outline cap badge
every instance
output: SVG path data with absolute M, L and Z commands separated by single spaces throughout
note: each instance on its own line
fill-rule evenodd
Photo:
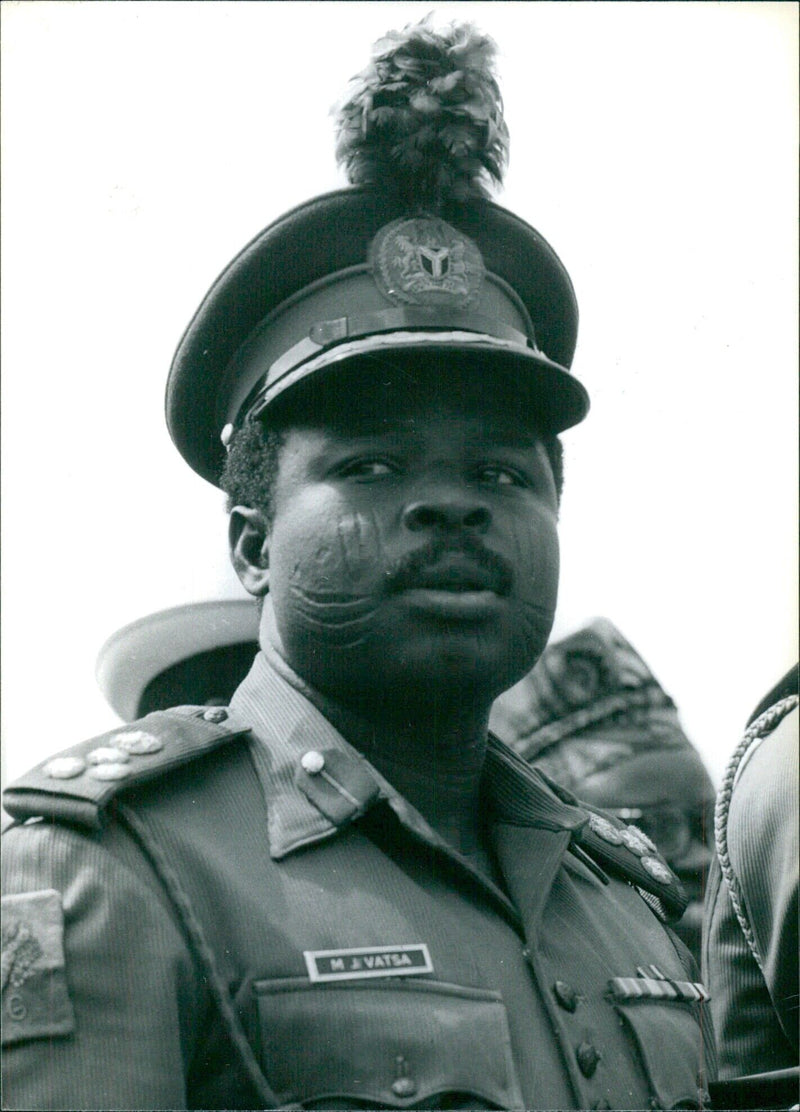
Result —
M 383 227 L 374 238 L 370 250 L 370 261 L 376 283 L 383 294 L 395 304 L 465 307 L 477 298 L 482 284 L 485 270 L 481 254 L 476 244 L 442 219 L 430 217 L 416 217 L 397 220 Z

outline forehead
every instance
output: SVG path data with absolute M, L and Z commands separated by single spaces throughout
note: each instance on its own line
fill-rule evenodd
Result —
M 513 378 L 484 366 L 464 366 L 448 363 L 371 363 L 367 367 L 344 369 L 310 384 L 286 416 L 287 426 L 322 428 L 340 436 L 365 436 L 409 432 L 425 422 L 467 426 L 472 434 L 524 446 L 534 446 L 540 438 L 536 428 L 535 409 Z

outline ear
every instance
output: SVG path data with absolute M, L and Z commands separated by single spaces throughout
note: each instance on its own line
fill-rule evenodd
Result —
M 244 506 L 236 506 L 231 510 L 229 522 L 229 545 L 231 560 L 238 577 L 247 591 L 255 597 L 264 597 L 269 591 L 269 530 L 265 517 L 260 511 Z

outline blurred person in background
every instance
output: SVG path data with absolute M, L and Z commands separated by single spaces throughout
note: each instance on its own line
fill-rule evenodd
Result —
M 691 902 L 675 928 L 699 963 L 704 887 L 712 856 L 715 789 L 701 758 L 683 730 L 675 705 L 639 655 L 609 620 L 599 618 L 564 639 L 549 645 L 532 672 L 495 702 L 489 727 L 527 760 L 585 802 L 607 809 L 650 836 L 681 881 Z
M 156 711 L 180 705 L 226 706 L 258 653 L 258 610 L 252 599 L 217 599 L 187 604 L 152 613 L 124 626 L 109 637 L 99 652 L 96 669 L 98 683 L 110 706 L 126 722 Z

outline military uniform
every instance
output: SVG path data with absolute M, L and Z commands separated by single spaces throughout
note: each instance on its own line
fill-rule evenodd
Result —
M 6 839 L 6 1100 L 9 1107 L 589 1108 L 698 1107 L 713 1060 L 702 990 L 684 949 L 661 921 L 685 905 L 678 883 L 647 837 L 562 795 L 485 731 L 491 699 L 531 667 L 552 626 L 558 568 L 556 435 L 587 415 L 589 395 L 571 372 L 578 310 L 569 275 L 548 243 L 523 220 L 488 200 L 487 181 L 500 179 L 507 139 L 489 41 L 468 24 L 434 32 L 426 22 L 383 39 L 340 110 L 339 153 L 353 187 L 315 198 L 275 221 L 243 249 L 214 283 L 178 345 L 167 387 L 167 421 L 175 444 L 197 473 L 214 483 L 241 467 L 229 533 L 234 563 L 246 590 L 263 601 L 259 657 L 229 707 L 160 712 L 45 764 L 10 789 L 5 806 L 20 820 Z M 268 432 L 287 437 L 270 463 L 277 496 L 267 509 L 269 479 L 251 469 L 268 456 Z M 373 764 L 360 755 L 359 713 L 371 733 Z
M 755 719 L 730 761 L 719 797 L 716 818 L 717 851 L 708 883 L 703 963 L 713 998 L 711 1006 L 719 1039 L 720 1077 L 727 1079 L 799 1065 L 800 1047 L 798 1040 L 798 735 L 798 696 L 787 694 Z M 797 675 L 794 670 L 788 678 L 796 693 Z
M 498 741 L 490 748 L 485 787 L 499 874 L 492 884 L 461 859 L 339 734 L 306 697 L 260 655 L 230 707 L 161 712 L 44 765 L 9 790 L 5 806 L 17 816 L 44 816 L 8 832 L 5 855 L 6 924 L 18 923 L 31 941 L 58 934 L 63 911 L 63 960 L 34 960 L 3 993 L 7 1108 L 260 1108 L 271 1089 L 279 1106 L 335 1107 L 664 1108 L 697 1105 L 706 1026 L 702 990 L 685 949 L 663 927 L 658 913 L 677 914 L 681 903 L 677 882 L 652 848 L 628 836 L 624 826 L 563 798 Z M 88 769 L 65 779 L 69 759 Z

